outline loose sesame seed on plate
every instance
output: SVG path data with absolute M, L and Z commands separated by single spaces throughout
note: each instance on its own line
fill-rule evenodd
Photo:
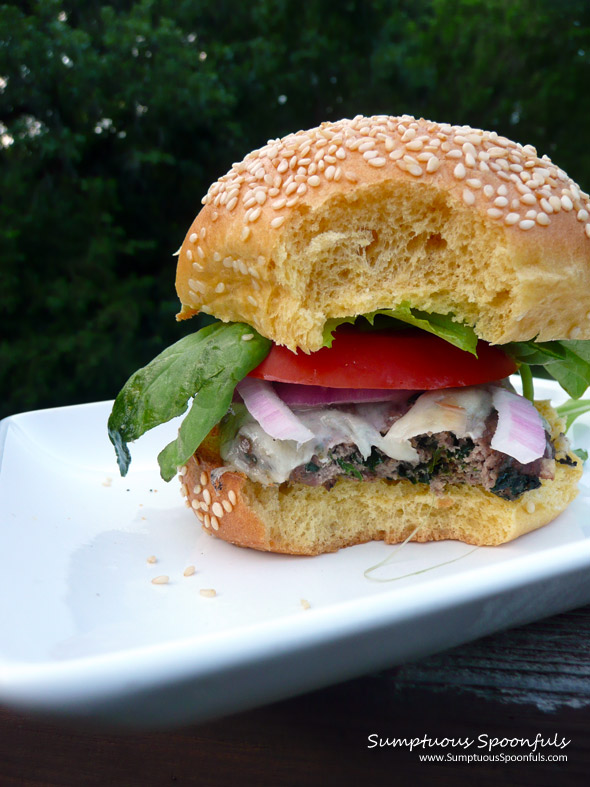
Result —
M 215 597 L 217 594 L 215 589 L 211 588 L 204 588 L 199 590 L 199 592 L 201 596 L 211 598 Z
M 184 576 L 186 577 L 194 575 L 196 571 L 196 567 L 193 565 L 191 565 L 186 567 L 183 573 Z
M 157 559 L 155 555 L 150 555 L 146 560 L 147 563 L 150 564 L 155 564 L 157 561 Z
M 155 585 L 159 585 L 168 584 L 169 580 L 169 576 L 167 575 L 161 575 L 153 578 L 152 577 L 151 583 Z

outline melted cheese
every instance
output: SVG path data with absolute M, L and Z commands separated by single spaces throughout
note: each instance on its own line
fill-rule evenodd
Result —
M 386 442 L 375 424 L 383 420 L 385 411 L 379 411 L 373 407 L 365 412 L 365 404 L 345 409 L 324 408 L 296 409 L 297 417 L 315 434 L 313 439 L 301 445 L 289 440 L 276 440 L 269 436 L 251 416 L 244 422 L 232 442 L 222 447 L 222 459 L 247 475 L 253 480 L 263 483 L 281 483 L 287 480 L 291 473 L 297 466 L 307 463 L 315 454 L 321 462 L 330 462 L 329 451 L 338 444 L 355 444 L 364 459 L 369 456 L 374 445 L 392 458 L 407 461 L 418 461 L 418 455 L 407 440 L 390 439 Z M 251 455 L 257 460 L 253 463 L 248 461 L 239 447 L 240 438 L 247 438 L 252 445 Z
M 416 463 L 420 457 L 409 441 L 416 435 L 450 431 L 461 437 L 476 439 L 482 435 L 486 420 L 492 408 L 492 395 L 486 388 L 474 386 L 462 389 L 450 389 L 428 392 L 421 395 L 407 413 L 395 421 L 385 436 L 381 435 L 389 405 L 362 404 L 341 407 L 309 408 L 293 408 L 297 416 L 314 435 L 313 439 L 298 445 L 295 441 L 274 439 L 263 430 L 259 423 L 248 414 L 234 439 L 222 447 L 221 455 L 224 462 L 245 473 L 251 479 L 265 484 L 285 482 L 295 468 L 310 461 L 315 455 L 320 463 L 330 462 L 329 450 L 340 444 L 355 444 L 363 458 L 368 458 L 374 446 L 393 459 Z M 251 443 L 250 462 L 240 448 L 240 441 L 244 437 Z

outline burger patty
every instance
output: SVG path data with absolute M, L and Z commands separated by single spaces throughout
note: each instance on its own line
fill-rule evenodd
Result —
M 435 493 L 441 494 L 447 484 L 477 485 L 506 500 L 516 500 L 526 491 L 539 487 L 542 479 L 553 479 L 555 450 L 548 433 L 544 457 L 527 464 L 522 464 L 510 456 L 492 449 L 490 443 L 496 429 L 497 415 L 494 411 L 489 416 L 482 436 L 476 440 L 469 438 L 458 438 L 451 432 L 420 435 L 411 439 L 411 443 L 420 456 L 418 464 L 392 459 L 374 446 L 368 458 L 363 458 L 355 444 L 339 444 L 331 449 L 326 460 L 313 455 L 310 461 L 295 468 L 288 481 L 330 489 L 340 477 L 362 481 L 405 479 L 413 483 L 427 483 Z

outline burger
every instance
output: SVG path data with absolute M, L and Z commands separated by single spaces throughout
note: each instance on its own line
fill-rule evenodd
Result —
M 208 533 L 238 545 L 274 552 L 313 555 L 372 540 L 389 542 L 453 539 L 476 545 L 499 545 L 546 524 L 563 511 L 576 495 L 583 464 L 564 437 L 565 422 L 589 407 L 579 401 L 590 381 L 590 198 L 567 174 L 531 146 L 518 144 L 496 133 L 404 116 L 357 116 L 273 140 L 247 156 L 211 186 L 179 252 L 176 282 L 181 321 L 202 312 L 216 321 L 178 341 L 130 378 L 115 401 L 108 428 L 123 475 L 131 460 L 127 444 L 151 428 L 188 411 L 175 438 L 157 457 L 164 480 L 180 476 L 182 494 Z M 532 364 L 559 382 L 573 400 L 558 413 L 547 401 L 534 401 Z M 521 374 L 523 395 L 516 392 L 508 377 Z

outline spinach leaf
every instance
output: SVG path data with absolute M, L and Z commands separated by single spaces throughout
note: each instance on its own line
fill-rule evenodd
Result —
M 543 366 L 548 374 L 555 379 L 572 399 L 579 399 L 585 392 L 590 384 L 590 342 L 578 340 L 566 340 L 562 341 L 538 342 L 531 341 L 508 343 L 501 348 L 510 355 L 520 364 Z
M 555 408 L 557 412 L 566 422 L 566 432 L 570 428 L 574 421 L 580 416 L 590 411 L 590 400 L 579 400 L 571 399 Z
M 403 302 L 394 309 L 381 309 L 362 315 L 372 326 L 377 315 L 382 315 L 429 332 L 445 340 L 463 350 L 476 355 L 477 337 L 473 329 L 464 323 L 453 321 L 452 316 L 425 312 L 412 307 L 408 302 Z M 354 323 L 357 318 L 353 317 L 328 319 L 324 327 L 324 346 L 331 346 L 333 339 L 333 333 L 338 326 L 344 323 Z
M 181 425 L 177 439 L 168 445 L 158 456 L 162 477 L 168 481 L 175 475 L 177 467 L 185 463 L 206 436 L 228 410 L 236 384 L 261 362 L 270 350 L 271 343 L 246 324 L 217 322 L 183 338 L 165 350 L 146 366 L 134 373 L 116 398 L 108 424 L 109 437 L 114 445 L 121 474 L 126 476 L 131 458 L 127 444 L 154 427 L 184 413 L 191 398 L 195 397 L 189 413 Z M 246 342 L 241 337 L 252 334 L 253 338 Z

